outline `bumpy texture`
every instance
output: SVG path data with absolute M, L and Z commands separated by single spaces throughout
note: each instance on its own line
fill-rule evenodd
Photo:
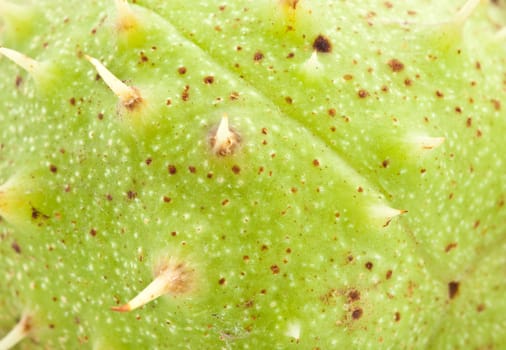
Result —
M 139 0 L 135 2 L 49 0 L 39 1 L 0 2 L 0 45 L 33 58 L 22 67 L 0 56 L 0 226 L 0 337 L 8 334 L 18 321 L 18 349 L 306 349 L 369 348 L 496 349 L 506 346 L 506 157 L 502 148 L 506 129 L 506 66 L 505 3 L 500 1 L 313 1 Z M 164 276 L 160 297 L 128 313 L 128 303 L 157 277 Z M 100 62 L 123 83 L 126 92 L 118 99 L 96 67 Z M 225 114 L 230 124 L 221 154 L 217 127 Z

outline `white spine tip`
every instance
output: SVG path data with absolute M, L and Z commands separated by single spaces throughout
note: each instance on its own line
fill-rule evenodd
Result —
M 224 156 L 232 154 L 234 152 L 240 141 L 240 137 L 235 131 L 230 128 L 229 123 L 228 116 L 225 114 L 222 118 L 216 129 L 212 131 L 210 138 L 210 142 L 212 149 L 213 153 L 220 156 Z
M 110 310 L 120 312 L 128 312 L 143 306 L 152 301 L 166 294 L 170 294 L 174 296 L 188 292 L 191 289 L 193 281 L 193 270 L 189 269 L 185 264 L 170 262 L 161 267 L 155 279 L 144 289 L 136 296 L 124 305 L 112 307 Z
M 472 14 L 478 6 L 482 0 L 467 0 L 466 2 L 459 10 L 455 15 L 453 19 L 454 22 L 458 23 L 462 23 L 466 21 Z
M 383 227 L 387 227 L 390 223 L 392 219 L 403 214 L 407 213 L 409 211 L 405 210 L 392 208 L 385 205 L 386 206 L 375 206 L 371 208 L 371 214 L 374 218 L 378 218 L 382 220 L 382 225 Z
M 304 69 L 305 69 L 307 73 L 312 73 L 319 72 L 323 71 L 323 66 L 320 62 L 318 58 L 318 53 L 315 49 L 311 55 L 309 59 L 304 63 Z
M 445 138 L 443 137 L 418 136 L 413 136 L 410 140 L 418 149 L 425 150 L 431 150 L 436 148 L 440 146 L 445 142 Z
M 100 76 L 104 81 L 108 87 L 112 90 L 115 95 L 119 97 L 122 104 L 129 109 L 132 109 L 142 102 L 142 98 L 138 90 L 125 84 L 113 74 L 98 60 L 90 56 L 85 55 L 85 57 L 94 67 Z
M 0 54 L 6 57 L 30 73 L 32 73 L 39 67 L 39 63 L 33 59 L 17 51 L 4 47 L 0 47 Z
M 297 341 L 301 340 L 300 339 L 301 331 L 301 326 L 299 322 L 293 322 L 288 324 L 287 330 L 285 333 L 285 335 L 294 339 Z
M 30 316 L 25 314 L 15 326 L 4 338 L 0 340 L 0 350 L 8 350 L 12 348 L 22 340 L 28 335 L 32 327 L 32 321 Z

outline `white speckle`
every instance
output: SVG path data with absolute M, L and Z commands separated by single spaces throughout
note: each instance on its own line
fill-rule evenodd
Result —
M 292 322 L 288 324 L 287 330 L 285 334 L 286 335 L 295 339 L 298 340 L 300 339 L 301 329 L 300 323 L 298 322 Z

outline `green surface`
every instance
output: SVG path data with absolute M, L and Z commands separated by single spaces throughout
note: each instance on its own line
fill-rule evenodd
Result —
M 24 11 L 12 11 L 0 0 L 0 45 L 22 52 L 43 64 L 32 76 L 5 57 L 0 57 L 0 183 L 0 231 L 0 337 L 9 332 L 24 311 L 33 315 L 33 329 L 18 349 L 303 349 L 370 348 L 499 349 L 506 346 L 506 160 L 503 147 L 506 124 L 506 39 L 496 34 L 506 22 L 504 3 L 483 2 L 464 23 L 451 22 L 463 1 L 299 1 L 295 11 L 276 1 L 138 1 L 131 7 L 138 24 L 128 31 L 117 29 L 118 15 L 113 1 L 47 1 L 19 2 Z M 114 313 L 110 307 L 126 303 L 151 282 L 157 261 L 171 258 L 183 261 L 196 270 L 191 292 L 165 296 L 129 313 Z M 137 87 L 147 102 L 138 111 L 128 112 L 83 55 L 95 56 L 124 83 Z M 225 113 L 242 140 L 232 156 L 218 157 L 210 151 L 209 134 Z M 311 60 L 314 41 L 320 34 L 332 44 L 330 52 L 317 53 L 318 64 Z M 425 150 L 417 141 L 421 137 L 445 138 L 443 145 Z M 380 212 L 382 207 L 408 211 L 391 220 Z

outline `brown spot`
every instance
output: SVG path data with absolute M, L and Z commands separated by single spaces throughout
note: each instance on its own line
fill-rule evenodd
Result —
M 172 100 L 169 98 L 167 98 L 165 103 L 168 107 L 169 106 L 172 104 Z
M 175 165 L 170 164 L 169 166 L 168 164 L 168 171 L 170 175 L 173 175 L 177 173 L 177 169 Z
M 206 176 L 209 180 L 210 179 L 213 177 L 213 173 L 212 172 L 208 172 Z
M 466 127 L 468 127 L 468 128 L 472 126 L 472 119 L 470 116 L 468 119 L 467 117 L 466 123 Z
M 296 55 L 292 52 L 291 52 L 285 57 L 288 59 L 290 59 L 294 57 Z
M 423 174 L 427 171 L 426 170 L 425 168 L 421 168 L 420 171 L 421 174 Z
M 365 266 L 368 270 L 371 270 L 373 267 L 373 263 L 371 262 L 367 262 L 366 261 Z
M 475 66 L 477 70 L 481 70 L 481 63 L 478 61 L 476 61 Z
M 112 201 L 113 199 L 112 195 L 110 194 L 108 194 L 107 193 L 106 198 L 108 201 Z
M 145 161 L 146 165 L 148 165 L 149 166 L 152 162 L 152 158 L 147 158 Z
M 220 285 L 224 285 L 226 283 L 226 279 L 222 277 L 223 278 L 220 278 L 218 282 Z
M 318 35 L 316 39 L 314 40 L 313 45 L 313 49 L 321 53 L 330 53 L 332 50 L 332 46 L 328 38 L 327 38 L 322 35 Z
M 22 83 L 23 82 L 23 78 L 22 77 L 18 75 L 18 77 L 17 75 L 15 81 L 15 85 L 18 89 L 19 87 Z
M 186 74 L 187 70 L 187 68 L 183 66 L 178 68 L 178 73 L 182 75 Z
M 268 133 L 268 129 L 264 127 L 261 129 L 262 134 L 267 135 Z
M 280 272 L 280 268 L 276 265 L 272 265 L 271 267 L 270 265 L 270 270 L 271 270 L 273 274 L 278 274 Z
M 171 234 L 171 236 L 175 237 L 176 235 L 177 237 L 177 232 L 176 231 L 172 231 Z
M 476 220 L 474 224 L 473 225 L 474 230 L 475 229 L 479 227 L 480 223 L 480 220 Z
M 49 217 L 41 212 L 36 208 L 32 206 L 31 209 L 31 215 L 32 219 L 37 219 L 41 218 L 44 219 L 48 219 Z
M 262 52 L 258 51 L 254 53 L 253 60 L 257 62 L 260 61 L 264 58 L 264 54 Z
M 221 202 L 222 206 L 226 206 L 229 202 L 229 200 L 227 199 L 225 199 Z
M 103 120 L 104 116 L 104 113 L 100 112 L 101 113 L 98 113 L 97 117 L 99 120 Z
M 293 99 L 289 96 L 286 96 L 285 98 L 285 102 L 288 104 L 292 104 L 293 103 Z
M 204 83 L 210 85 L 208 84 L 213 84 L 214 82 L 214 77 L 212 76 L 208 76 L 204 77 L 203 81 Z
M 238 174 L 239 174 L 241 170 L 239 166 L 237 165 L 233 165 L 232 168 L 232 172 L 237 175 Z
M 344 80 L 349 81 L 353 79 L 353 75 L 349 74 L 345 74 L 343 77 Z
M 265 244 L 264 243 L 261 247 L 261 251 L 267 251 L 268 250 L 268 246 Z
M 358 309 L 353 310 L 352 314 L 352 318 L 355 320 L 357 320 L 361 318 L 363 314 L 363 310 L 360 308 L 356 308 Z
M 250 259 L 248 255 L 244 255 L 243 257 L 243 261 L 247 262 L 248 260 L 249 262 L 249 258 Z
M 89 233 L 92 237 L 95 237 L 97 234 L 97 230 L 93 228 L 92 228 Z
M 438 90 L 437 89 L 436 93 L 435 93 L 438 98 L 443 98 L 444 96 L 443 92 L 442 92 Z
M 319 159 L 314 159 L 312 162 L 313 166 L 318 167 L 320 164 L 321 163 L 317 160 Z
M 400 312 L 395 312 L 394 318 L 395 320 L 395 322 L 399 322 L 401 318 Z
M 404 68 L 404 64 L 400 61 L 397 59 L 391 59 L 388 63 L 388 64 L 393 72 L 399 72 L 403 70 Z
M 369 92 L 363 89 L 362 89 L 358 91 L 358 94 L 359 98 L 365 98 L 369 96 Z
M 357 189 L 357 192 L 362 193 L 364 191 L 362 187 L 359 186 Z
M 500 101 L 495 99 L 491 99 L 491 103 L 493 104 L 494 108 L 496 111 L 500 111 L 501 109 L 501 103 Z
M 360 300 L 360 292 L 356 290 L 352 289 L 352 290 L 348 292 L 348 300 L 351 304 L 351 302 L 355 302 L 359 300 Z
M 71 99 L 70 97 L 69 103 L 73 106 L 77 105 L 76 104 L 76 100 L 73 96 Z
M 333 108 L 329 108 L 327 112 L 329 116 L 334 117 L 336 114 L 336 110 Z
M 445 252 L 448 252 L 453 249 L 457 247 L 458 244 L 455 242 L 451 242 L 453 243 L 449 243 L 445 248 Z
M 194 166 L 189 166 L 188 168 L 189 172 L 193 174 L 196 173 L 196 167 Z
M 11 245 L 12 249 L 18 254 L 22 253 L 21 252 L 21 249 L 19 245 L 15 240 Z
M 387 158 L 386 161 L 385 159 L 382 163 L 382 167 L 384 168 L 387 168 L 389 166 L 390 162 Z
M 455 106 L 455 112 L 460 114 L 461 112 L 462 114 L 462 110 L 461 107 L 457 106 L 456 108 Z
M 127 193 L 127 198 L 131 200 L 136 198 L 137 196 L 137 192 L 131 191 L 133 190 L 129 190 Z
M 385 276 L 387 280 L 391 279 L 393 273 L 392 270 L 388 270 L 386 273 L 386 276 Z
M 453 281 L 448 283 L 448 294 L 450 299 L 452 299 L 456 297 L 459 291 L 460 282 Z
M 188 101 L 190 96 L 189 95 L 190 86 L 188 85 L 186 85 L 181 95 L 182 100 L 184 101 Z
M 404 84 L 407 86 L 411 86 L 412 84 L 412 80 L 408 78 L 407 77 L 404 81 Z
M 476 308 L 477 312 L 481 312 L 485 310 L 485 305 L 483 304 L 479 304 Z
M 239 92 L 234 91 L 230 93 L 229 98 L 230 100 L 235 101 L 233 100 L 238 100 L 240 96 Z
M 172 200 L 170 197 L 166 196 L 165 197 L 164 195 L 163 200 L 165 203 L 170 203 Z
M 49 167 L 49 169 L 52 173 L 56 173 L 57 171 L 58 170 L 56 166 L 51 164 Z

